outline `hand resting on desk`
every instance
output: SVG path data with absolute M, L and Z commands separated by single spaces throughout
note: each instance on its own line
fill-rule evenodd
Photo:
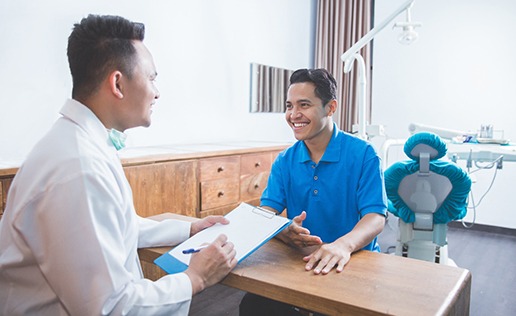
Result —
M 300 215 L 293 218 L 291 225 L 277 235 L 279 239 L 286 243 L 301 249 L 305 254 L 310 253 L 302 259 L 308 263 L 304 266 L 307 271 L 313 270 L 314 274 L 328 274 L 335 266 L 337 272 L 341 272 L 349 261 L 352 253 L 362 248 L 381 232 L 385 223 L 385 218 L 377 214 L 368 214 L 363 217 L 351 232 L 345 235 L 331 243 L 323 244 L 321 239 L 317 236 L 310 235 L 310 231 L 301 225 L 306 218 L 306 213 L 303 211 Z
M 357 224 L 352 231 L 344 235 L 331 243 L 324 244 L 309 255 L 303 258 L 307 263 L 305 267 L 306 271 L 313 269 L 315 274 L 328 274 L 336 265 L 336 271 L 341 272 L 349 261 L 352 253 L 358 251 L 377 236 L 382 230 L 385 224 L 385 216 L 374 213 L 369 213 L 364 216 Z
M 341 272 L 344 266 L 349 260 L 351 252 L 347 251 L 336 242 L 327 244 L 323 244 L 321 239 L 317 236 L 310 235 L 310 231 L 301 225 L 306 218 L 306 212 L 303 211 L 300 215 L 293 218 L 291 225 L 281 232 L 278 236 L 279 239 L 286 243 L 294 246 L 302 250 L 302 253 L 309 254 L 302 259 L 308 262 L 304 268 L 308 271 L 313 270 L 315 274 L 327 274 L 337 265 L 337 272 Z

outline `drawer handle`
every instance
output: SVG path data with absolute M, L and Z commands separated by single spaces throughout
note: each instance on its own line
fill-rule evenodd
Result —
M 261 162 L 256 162 L 255 165 L 256 169 L 257 168 L 261 166 Z
M 220 198 L 224 196 L 224 192 L 222 191 L 218 192 L 218 195 L 216 195 Z
M 223 166 L 219 166 L 221 167 L 218 167 L 217 172 L 219 172 L 219 173 L 224 171 L 224 167 Z
M 259 184 L 255 184 L 254 187 L 254 189 L 258 189 L 260 187 Z

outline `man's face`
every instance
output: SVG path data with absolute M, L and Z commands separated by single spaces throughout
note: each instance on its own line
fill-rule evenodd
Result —
M 291 85 L 288 90 L 286 104 L 287 109 L 285 115 L 286 121 L 292 129 L 297 140 L 302 140 L 306 141 L 317 140 L 317 136 L 321 135 L 322 132 L 327 129 L 331 130 L 332 123 L 331 116 L 331 110 L 330 105 L 323 106 L 321 99 L 315 95 L 315 85 L 310 82 L 304 82 L 302 83 L 296 83 Z
M 123 130 L 134 127 L 141 126 L 146 127 L 150 126 L 151 122 L 152 107 L 159 96 L 159 92 L 155 86 L 155 81 L 157 74 L 152 56 L 143 43 L 139 41 L 135 41 L 134 46 L 136 50 L 136 57 L 137 61 L 131 79 L 126 76 L 123 77 L 123 90 L 124 100 L 121 118 L 123 118 Z

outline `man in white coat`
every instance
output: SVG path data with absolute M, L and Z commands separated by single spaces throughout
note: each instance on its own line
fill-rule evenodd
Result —
M 144 26 L 119 17 L 90 15 L 75 25 L 68 41 L 68 58 L 73 81 L 72 99 L 67 101 L 61 111 L 61 116 L 50 130 L 33 149 L 17 173 L 10 189 L 6 209 L 0 224 L 0 315 L 130 315 L 187 315 L 193 295 L 218 282 L 236 266 L 235 249 L 223 234 L 206 248 L 191 257 L 191 262 L 186 272 L 167 276 L 153 282 L 143 277 L 137 253 L 137 247 L 173 245 L 216 223 L 227 223 L 222 216 L 213 216 L 192 223 L 170 220 L 158 222 L 139 217 L 135 212 L 131 191 L 116 151 L 123 145 L 123 132 L 131 127 L 150 126 L 152 107 L 160 95 L 154 84 L 157 74 L 152 56 L 143 43 Z

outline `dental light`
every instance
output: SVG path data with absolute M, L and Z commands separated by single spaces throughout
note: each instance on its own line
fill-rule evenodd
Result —
M 341 55 L 341 59 L 344 63 L 343 71 L 346 73 L 350 72 L 353 67 L 353 61 L 357 61 L 359 67 L 358 72 L 357 98 L 358 116 L 358 124 L 353 125 L 353 132 L 357 132 L 358 137 L 364 139 L 368 138 L 366 130 L 366 92 L 365 63 L 363 58 L 358 51 L 371 41 L 377 33 L 383 29 L 401 13 L 410 8 L 415 0 L 408 0 L 397 9 L 384 20 L 372 29 L 343 54 Z M 410 21 L 410 13 L 407 13 L 407 22 L 400 22 L 399 26 L 403 27 L 403 34 L 399 37 L 403 39 L 404 44 L 409 44 L 417 38 L 417 35 L 414 30 L 415 26 L 420 26 L 420 23 L 414 23 Z
M 403 44 L 408 45 L 416 41 L 418 37 L 418 34 L 415 30 L 416 27 L 420 27 L 422 23 L 416 22 L 412 22 L 411 19 L 411 12 L 410 14 L 411 4 L 406 10 L 406 21 L 404 22 L 397 22 L 393 25 L 393 29 L 397 27 L 401 27 L 403 32 L 402 32 L 398 38 L 398 41 Z

